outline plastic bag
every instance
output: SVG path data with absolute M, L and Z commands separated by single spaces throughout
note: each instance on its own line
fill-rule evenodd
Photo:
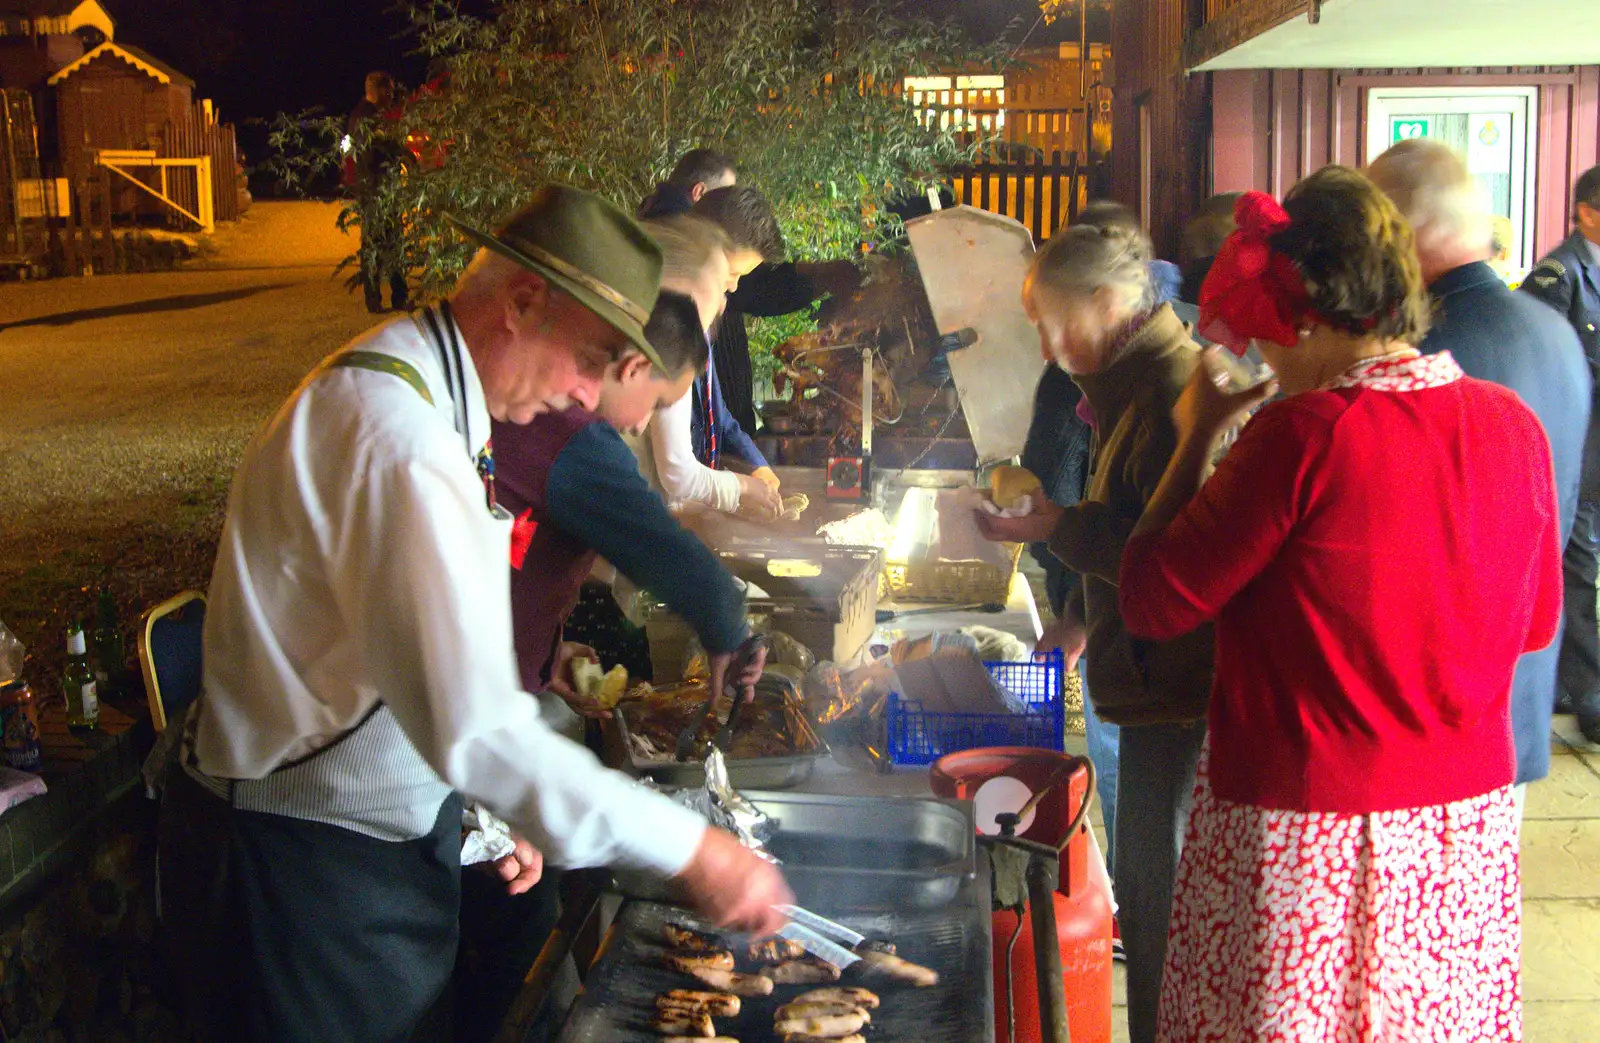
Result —
M 9 683 L 21 675 L 26 652 L 25 647 L 0 620 L 0 684 Z

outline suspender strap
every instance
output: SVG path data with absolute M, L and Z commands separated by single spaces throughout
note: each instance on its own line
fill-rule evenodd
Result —
M 435 404 L 430 390 L 420 373 L 409 363 L 399 358 L 378 352 L 362 351 L 349 351 L 336 356 L 329 362 L 330 368 L 355 368 L 394 375 L 404 380 L 430 405 Z

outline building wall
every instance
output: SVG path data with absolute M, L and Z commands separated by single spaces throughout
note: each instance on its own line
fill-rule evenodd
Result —
M 1113 103 L 1113 197 L 1138 210 L 1147 206 L 1151 234 L 1159 255 L 1176 259 L 1184 221 L 1200 201 L 1207 177 L 1206 165 L 1209 130 L 1210 77 L 1185 73 L 1181 59 L 1185 35 L 1204 15 L 1205 0 L 1120 0 L 1113 8 L 1113 58 L 1117 87 Z M 1142 167 L 1147 156 L 1150 170 L 1148 200 L 1141 198 Z M 1148 138 L 1141 139 L 1141 124 L 1148 125 Z M 1141 107 L 1148 114 L 1147 122 L 1140 118 Z
M 164 84 L 117 58 L 104 55 L 57 85 L 60 144 L 65 176 L 76 178 L 88 172 L 91 152 L 98 149 L 159 149 L 167 122 L 185 118 L 191 103 L 191 88 L 177 84 Z
M 82 57 L 85 52 L 83 42 L 76 34 L 35 38 L 19 37 L 0 38 L 0 87 L 13 88 L 41 89 L 49 76 Z
M 1582 171 L 1600 162 L 1600 65 L 1562 68 L 1409 70 L 1246 70 L 1212 73 L 1212 183 L 1216 192 L 1259 189 L 1281 197 L 1297 180 L 1331 162 L 1359 167 L 1373 157 L 1366 156 L 1366 91 L 1374 87 L 1539 87 L 1535 252 L 1541 256 L 1567 235 L 1571 225 L 1571 185 Z

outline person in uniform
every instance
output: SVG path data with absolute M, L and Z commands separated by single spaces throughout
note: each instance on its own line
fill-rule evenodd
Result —
M 1575 714 L 1581 732 L 1589 742 L 1600 744 L 1600 615 L 1597 611 L 1597 583 L 1600 579 L 1600 431 L 1600 410 L 1592 410 L 1585 455 L 1577 520 L 1565 552 L 1566 615 L 1561 644 L 1559 673 L 1560 711 Z M 1576 228 L 1572 235 L 1532 269 L 1519 288 L 1556 309 L 1573 325 L 1592 370 L 1600 375 L 1600 167 L 1594 167 L 1577 179 L 1574 196 Z
M 375 328 L 321 364 L 247 446 L 232 488 L 208 603 L 203 692 L 185 721 L 180 764 L 165 788 L 159 851 L 165 924 L 193 1032 L 204 1041 L 403 1041 L 446 984 L 457 948 L 463 799 L 481 803 L 527 837 L 505 874 L 522 890 L 540 875 L 540 851 L 565 867 L 623 866 L 671 877 L 712 922 L 758 934 L 776 929 L 789 894 L 778 871 L 684 808 L 601 766 L 586 749 L 554 733 L 517 680 L 509 605 L 510 514 L 495 501 L 491 422 L 525 423 L 548 411 L 596 404 L 606 368 L 631 349 L 649 350 L 643 327 L 658 296 L 662 254 L 631 218 L 595 195 L 550 185 L 493 234 L 457 225 L 482 248 L 448 302 Z

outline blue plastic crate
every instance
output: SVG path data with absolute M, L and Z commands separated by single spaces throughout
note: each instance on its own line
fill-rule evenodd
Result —
M 922 710 L 920 704 L 892 692 L 887 711 L 887 739 L 890 756 L 896 764 L 915 765 L 930 764 L 946 754 L 972 749 L 999 746 L 1022 746 L 1064 751 L 1064 659 L 1058 650 L 1042 660 L 1027 662 L 988 662 L 984 664 L 997 683 L 1022 699 L 1030 707 L 1027 714 L 1001 714 L 934 712 Z

